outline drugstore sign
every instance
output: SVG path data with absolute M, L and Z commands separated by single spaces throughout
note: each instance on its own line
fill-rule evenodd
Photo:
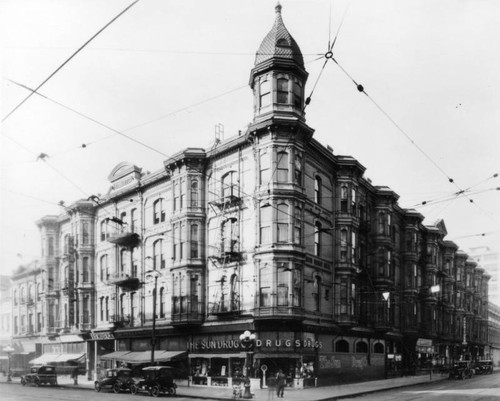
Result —
M 255 339 L 255 348 L 307 348 L 318 349 L 322 348 L 322 342 L 308 339 L 306 340 L 302 340 L 298 339 L 294 340 L 286 339 L 288 340 L 272 339 Z M 237 349 L 246 350 L 241 345 L 240 340 L 200 340 L 200 341 L 188 343 L 188 349 L 192 351 L 195 350 L 202 350 Z

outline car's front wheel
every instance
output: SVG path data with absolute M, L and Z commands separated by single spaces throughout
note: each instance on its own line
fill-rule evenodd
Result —
M 99 382 L 95 382 L 95 386 L 94 387 L 96 392 L 100 392 L 102 388 Z
M 138 386 L 135 384 L 131 384 L 130 386 L 130 390 L 131 394 L 136 395 L 138 392 Z
M 116 394 L 120 393 L 121 389 L 121 383 L 117 382 L 113 385 L 113 390 Z
M 171 396 L 175 396 L 176 394 L 176 388 L 172 386 L 173 387 L 169 387 L 168 390 L 168 395 Z
M 158 385 L 156 385 L 152 387 L 151 391 L 151 395 L 154 397 L 158 397 L 160 394 L 160 386 Z
M 41 384 L 41 382 L 39 378 L 37 377 L 35 377 L 34 382 L 35 386 L 39 387 Z
M 21 379 L 21 385 L 24 386 L 27 384 L 26 380 L 23 376 Z

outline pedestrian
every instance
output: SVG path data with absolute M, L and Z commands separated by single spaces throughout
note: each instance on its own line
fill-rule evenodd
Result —
M 283 399 L 284 394 L 284 390 L 286 383 L 286 376 L 280 368 L 276 376 L 277 393 L 277 397 L 282 397 Z

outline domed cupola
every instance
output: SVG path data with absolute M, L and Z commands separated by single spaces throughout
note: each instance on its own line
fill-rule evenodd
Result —
M 284 25 L 281 14 L 282 5 L 278 4 L 275 8 L 276 14 L 274 25 L 262 42 L 256 54 L 255 65 L 251 72 L 250 83 L 254 96 L 254 122 L 261 121 L 273 117 L 294 118 L 304 120 L 304 89 L 308 74 L 304 67 L 303 57 L 299 47 Z

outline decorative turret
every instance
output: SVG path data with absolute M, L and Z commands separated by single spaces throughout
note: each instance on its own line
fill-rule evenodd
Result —
M 282 6 L 278 4 L 275 9 L 276 15 L 274 25 L 262 42 L 256 54 L 255 65 L 251 72 L 250 83 L 254 96 L 254 123 L 275 117 L 286 119 L 294 119 L 305 120 L 304 105 L 304 89 L 308 74 L 304 67 L 303 57 L 299 47 L 284 25 L 281 15 Z

